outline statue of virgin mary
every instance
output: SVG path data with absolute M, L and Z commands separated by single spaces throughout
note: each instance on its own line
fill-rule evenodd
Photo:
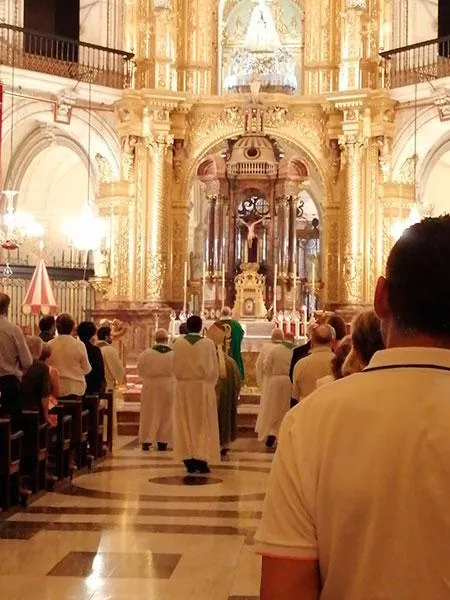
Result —
M 271 11 L 264 0 L 257 0 L 251 15 L 247 31 L 244 45 L 245 49 L 251 52 L 271 53 L 276 51 L 281 48 L 281 44 Z

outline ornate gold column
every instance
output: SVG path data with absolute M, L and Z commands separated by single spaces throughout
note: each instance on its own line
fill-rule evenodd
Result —
M 365 151 L 365 141 L 363 131 L 363 110 L 364 106 L 362 98 L 354 97 L 335 105 L 343 111 L 342 135 L 340 141 L 345 163 L 344 175 L 345 179 L 345 185 L 341 200 L 340 277 L 340 302 L 348 306 L 365 304 L 364 283 L 365 276 L 364 261 L 364 237 L 365 232 L 364 221 L 365 217 L 363 191 L 363 163 Z
M 133 202 L 131 186 L 125 181 L 101 184 L 100 193 L 96 200 L 99 211 L 99 216 L 103 217 L 109 224 L 110 228 L 110 287 L 107 295 L 108 301 L 130 301 L 130 212 Z
M 209 95 L 213 94 L 212 85 L 213 75 L 212 71 L 214 62 L 213 57 L 214 48 L 213 46 L 214 30 L 217 26 L 217 12 L 210 0 L 180 0 L 180 10 L 178 16 L 178 89 L 189 94 L 200 95 Z
M 340 42 L 340 18 L 341 4 L 340 0 L 307 0 L 305 4 L 305 43 L 304 76 L 304 93 L 314 95 L 338 90 Z
M 362 41 L 362 18 L 366 8 L 366 4 L 367 0 L 345 0 L 346 7 L 342 14 L 341 62 L 339 81 L 339 90 L 346 90 L 358 89 L 362 87 L 361 68 L 362 50 L 363 46 Z
M 173 0 L 134 0 L 134 8 L 131 4 L 131 0 L 127 0 L 128 7 L 126 13 L 127 20 L 126 27 L 128 32 L 127 37 L 135 40 L 136 68 L 136 87 L 141 88 L 162 89 L 176 91 L 175 51 L 176 37 L 175 16 L 173 4 Z

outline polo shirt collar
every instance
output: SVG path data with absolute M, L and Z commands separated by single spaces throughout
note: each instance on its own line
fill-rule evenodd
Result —
M 450 368 L 450 350 L 441 348 L 419 347 L 403 347 L 399 348 L 393 348 L 380 351 L 375 354 L 366 369 L 377 369 L 389 367 L 402 366 L 408 367 L 419 366 L 424 366 Z
M 330 347 L 326 346 L 317 346 L 319 347 L 312 348 L 311 353 L 328 352 L 332 353 L 332 349 Z

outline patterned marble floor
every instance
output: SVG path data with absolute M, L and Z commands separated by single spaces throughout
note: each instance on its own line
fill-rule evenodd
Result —
M 261 560 L 254 554 L 253 537 L 259 519 L 272 457 L 255 440 L 238 440 L 228 459 L 213 469 L 211 477 L 193 476 L 186 479 L 182 467 L 172 460 L 171 453 L 142 452 L 134 439 L 120 437 L 120 443 L 111 457 L 96 467 L 92 473 L 80 475 L 57 493 L 46 494 L 31 504 L 27 511 L 21 510 L 0 521 L 0 599 L 5 600 L 184 600 L 257 600 Z

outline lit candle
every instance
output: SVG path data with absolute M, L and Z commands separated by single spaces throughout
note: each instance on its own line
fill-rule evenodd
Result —
M 183 290 L 184 294 L 183 305 L 183 312 L 186 316 L 187 306 L 187 285 L 188 269 L 188 265 L 187 260 L 184 265 L 184 284 Z
M 224 308 L 225 304 L 226 291 L 225 286 L 225 263 L 223 263 L 222 268 L 222 309 Z
M 277 310 L 277 286 L 278 270 L 278 266 L 279 265 L 275 264 L 274 269 L 274 273 L 273 294 L 273 311 L 275 316 L 276 316 Z

